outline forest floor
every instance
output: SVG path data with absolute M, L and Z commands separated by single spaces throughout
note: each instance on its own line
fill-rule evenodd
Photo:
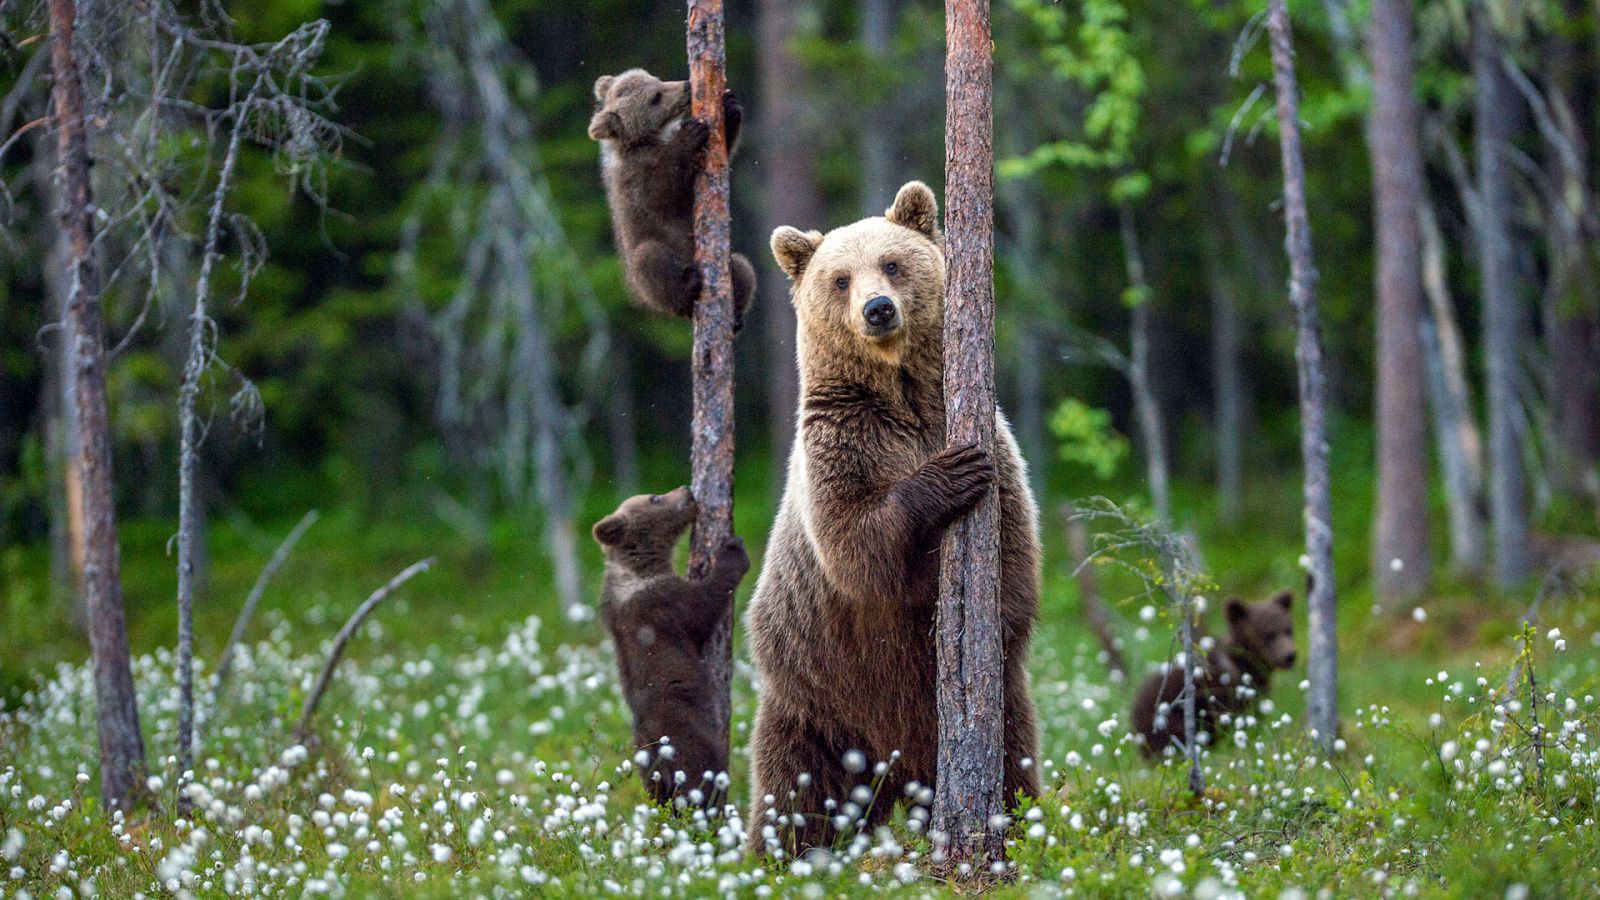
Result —
M 840 844 L 831 855 L 766 865 L 741 853 L 746 740 L 754 701 L 748 666 L 735 676 L 734 820 L 674 816 L 643 804 L 609 645 L 595 622 L 568 623 L 553 596 L 530 522 L 500 519 L 476 542 L 459 538 L 418 502 L 415 509 L 333 511 L 312 528 L 273 584 L 218 703 L 203 710 L 198 776 L 204 794 L 192 826 L 173 819 L 175 703 L 171 574 L 164 522 L 129 522 L 122 537 L 135 664 L 156 805 L 126 820 L 108 818 L 98 804 L 93 696 L 82 637 L 49 599 L 43 548 L 8 548 L 0 564 L 0 896 L 261 895 L 447 896 L 737 893 L 742 896 L 967 893 L 930 875 L 928 841 L 902 809 L 890 826 Z M 1047 522 L 1046 592 L 1032 659 L 1047 794 L 1015 811 L 1003 896 L 1220 896 L 1401 895 L 1481 897 L 1572 896 L 1600 885 L 1600 705 L 1600 619 L 1594 596 L 1548 603 L 1531 633 L 1517 627 L 1534 589 L 1498 596 L 1468 587 L 1445 588 L 1408 610 L 1377 613 L 1363 583 L 1340 584 L 1342 752 L 1324 758 L 1302 736 L 1303 669 L 1281 674 L 1257 716 L 1206 754 L 1206 796 L 1190 796 L 1181 764 L 1148 765 L 1126 735 L 1132 684 L 1111 680 L 1085 628 L 1055 522 Z M 1252 490 L 1247 532 L 1194 523 L 1222 590 L 1255 598 L 1301 583 L 1294 479 Z M 241 599 L 293 517 L 261 525 L 236 514 L 212 520 L 208 597 L 198 611 L 199 658 L 213 664 Z M 334 632 L 364 596 L 410 562 L 434 554 L 441 562 L 378 610 L 354 644 L 319 715 L 313 747 L 295 745 L 291 731 Z M 1117 607 L 1132 664 L 1141 673 L 1169 657 L 1173 619 L 1133 599 Z M 769 508 L 759 484 L 741 488 L 740 528 L 758 560 Z M 1510 668 L 1526 648 L 1539 689 L 1502 693 Z M 1364 572 L 1365 545 L 1349 538 L 1340 545 L 1340 573 Z M 1104 590 L 1114 600 L 1126 586 L 1110 576 Z M 1352 487 L 1349 520 L 1366 514 Z

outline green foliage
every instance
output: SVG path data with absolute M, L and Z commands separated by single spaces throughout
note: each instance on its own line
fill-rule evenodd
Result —
M 1050 418 L 1050 429 L 1059 442 L 1058 455 L 1062 461 L 1087 469 L 1098 479 L 1105 480 L 1115 475 L 1120 464 L 1129 454 L 1129 441 L 1112 427 L 1110 411 L 1090 406 L 1075 398 L 1066 398 L 1060 402 Z

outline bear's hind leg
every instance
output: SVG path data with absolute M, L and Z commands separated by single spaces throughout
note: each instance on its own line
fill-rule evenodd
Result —
M 734 253 L 731 258 L 730 270 L 735 320 L 735 331 L 742 329 L 747 311 L 754 297 L 757 286 L 757 277 L 750 261 L 742 254 Z
M 749 847 L 753 852 L 794 857 L 813 847 L 830 847 L 836 836 L 825 801 L 832 799 L 838 804 L 846 802 L 850 790 L 842 763 L 842 750 L 837 749 L 820 734 L 795 718 L 774 716 L 767 710 L 759 709 L 752 739 L 752 805 L 749 821 Z
M 1013 803 L 1019 790 L 1027 797 L 1038 797 L 1041 793 L 1038 756 L 1039 752 L 1036 717 L 1026 672 L 1019 661 L 1014 658 L 1006 665 L 1005 714 L 1005 757 L 1004 790 L 1007 805 Z M 1024 652 L 1020 659 L 1027 659 Z
M 641 305 L 658 312 L 689 318 L 693 315 L 694 303 L 699 294 L 701 281 L 698 269 L 688 260 L 674 253 L 665 242 L 657 241 L 644 241 L 634 247 L 628 255 L 627 268 L 628 280 L 635 298 Z

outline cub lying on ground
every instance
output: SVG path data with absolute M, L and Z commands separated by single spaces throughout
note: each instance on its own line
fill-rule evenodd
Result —
M 716 556 L 710 576 L 694 582 L 674 574 L 671 565 L 673 547 L 695 518 L 697 507 L 686 486 L 664 495 L 632 496 L 593 528 L 594 537 L 604 550 L 606 560 L 600 607 L 602 620 L 614 640 L 625 698 L 634 716 L 633 731 L 641 777 L 658 803 L 698 790 L 706 800 L 721 792 L 717 777 L 727 771 L 726 736 L 715 733 L 708 718 L 713 685 L 701 648 L 732 602 L 733 592 L 750 565 L 741 539 L 730 536 Z
M 1243 711 L 1267 693 L 1272 671 L 1293 667 L 1296 657 L 1291 610 L 1293 595 L 1285 590 L 1266 602 L 1248 603 L 1236 597 L 1227 599 L 1224 606 L 1229 631 L 1205 656 L 1196 677 L 1197 739 L 1205 743 L 1214 739 L 1221 720 Z M 1149 756 L 1160 756 L 1170 746 L 1182 746 L 1184 733 L 1183 668 L 1169 663 L 1146 679 L 1132 703 L 1131 724 Z

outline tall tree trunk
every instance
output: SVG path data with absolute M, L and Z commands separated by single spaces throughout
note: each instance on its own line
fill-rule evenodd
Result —
M 729 171 L 722 100 L 726 89 L 723 7 L 721 0 L 689 0 L 687 45 L 694 116 L 708 123 L 713 137 L 707 146 L 703 165 L 696 177 L 694 214 L 695 260 L 701 271 L 703 288 L 694 310 L 691 488 L 699 508 L 691 534 L 690 577 L 697 580 L 709 576 L 717 550 L 732 533 L 734 440 L 734 406 L 733 305 L 729 270 L 730 242 Z M 702 650 L 712 669 L 713 690 L 709 715 L 726 757 L 731 698 L 733 611 L 731 603 Z
M 1482 269 L 1489 443 L 1489 498 L 1495 543 L 1494 562 L 1496 580 L 1506 588 L 1525 580 L 1531 567 L 1526 476 L 1523 466 L 1523 433 L 1517 393 L 1523 320 L 1510 219 L 1515 200 L 1510 148 L 1516 129 L 1513 89 L 1502 67 L 1502 43 L 1486 0 L 1472 2 L 1472 69 L 1475 91 L 1475 148 L 1480 212 L 1477 231 L 1478 255 Z
M 939 745 L 932 828 L 946 836 L 945 859 L 952 864 L 972 863 L 980 873 L 984 862 L 1003 860 L 1005 829 L 993 827 L 1007 806 L 1003 791 L 1004 677 L 999 592 L 999 522 L 996 492 L 992 490 L 947 530 L 942 547 L 936 626 Z M 944 339 L 944 379 L 947 445 L 973 444 L 995 453 L 993 238 L 993 151 L 992 54 L 988 0 L 946 0 L 946 224 L 947 264 Z
M 638 493 L 640 481 L 637 427 L 636 422 L 637 414 L 633 382 L 632 349 L 625 345 L 623 333 L 619 330 L 613 334 L 614 354 L 611 361 L 613 384 L 607 403 L 607 427 L 611 453 L 613 486 L 618 495 L 625 497 Z
M 1307 722 L 1312 738 L 1326 751 L 1332 751 L 1337 735 L 1337 661 L 1336 596 L 1333 576 L 1331 504 L 1321 326 L 1318 310 L 1299 119 L 1299 98 L 1289 17 L 1285 0 L 1269 0 L 1267 11 L 1284 182 L 1285 244 L 1290 269 L 1289 296 L 1296 315 L 1297 343 L 1296 353 L 1301 413 L 1306 543 L 1308 565 L 1308 671 Z
M 894 171 L 897 129 L 892 126 L 883 128 L 884 118 L 895 116 L 895 103 L 876 103 L 866 106 L 859 135 L 860 192 L 862 215 L 879 215 L 892 201 L 897 185 Z M 889 52 L 897 11 L 897 0 L 861 0 L 859 7 L 860 22 L 859 35 L 863 51 L 875 60 L 882 60 Z M 784 0 L 762 0 L 781 4 Z
M 809 0 L 757 0 L 760 75 L 763 206 L 766 234 L 785 224 L 810 229 L 822 221 L 814 163 L 814 145 L 805 126 L 811 113 L 809 97 L 801 87 L 811 82 L 795 53 L 795 40 L 814 30 L 815 10 Z M 798 381 L 795 344 L 796 321 L 786 279 L 775 266 L 765 266 L 760 305 L 766 340 L 765 382 L 774 478 L 782 481 L 794 436 Z
M 75 464 L 81 486 L 83 587 L 93 661 L 100 749 L 102 802 L 109 808 L 129 810 L 140 788 L 146 763 L 130 661 L 120 581 L 120 567 L 111 464 L 111 438 L 107 411 L 105 341 L 94 252 L 93 212 L 82 87 L 75 59 L 74 33 L 76 24 L 73 0 L 49 0 L 53 108 L 57 134 L 58 185 L 57 214 L 67 245 L 69 276 L 68 318 L 74 340 L 69 358 L 73 373 L 79 435 Z
M 1027 322 L 1015 330 L 1017 344 L 1015 425 L 1018 445 L 1027 463 L 1030 482 L 1036 496 L 1044 496 L 1048 482 L 1049 458 L 1046 450 L 1042 377 L 1045 361 L 1044 341 L 1037 327 Z
M 1172 522 L 1168 467 L 1163 425 L 1160 408 L 1151 379 L 1150 350 L 1151 301 L 1142 252 L 1131 210 L 1124 202 L 1118 206 L 1120 232 L 1129 286 L 1136 298 L 1131 310 L 1129 375 L 1146 463 L 1147 479 L 1155 515 L 1165 526 Z
M 1219 516 L 1226 525 L 1233 528 L 1239 524 L 1242 500 L 1244 378 L 1241 366 L 1240 322 L 1239 303 L 1234 281 L 1224 268 L 1217 241 L 1209 241 L 1206 267 L 1210 284 L 1212 345 L 1211 350 Z
M 1430 202 L 1424 197 L 1418 209 L 1422 237 L 1424 286 L 1430 302 L 1422 320 L 1424 349 L 1427 355 L 1430 405 L 1447 499 L 1452 566 L 1458 574 L 1474 578 L 1485 570 L 1488 548 L 1482 499 L 1483 483 L 1482 441 L 1476 420 L 1466 368 L 1466 354 L 1449 291 L 1445 258 L 1445 244 Z
M 1410 0 L 1374 0 L 1369 38 L 1373 77 L 1373 102 L 1368 135 L 1374 175 L 1375 239 L 1378 257 L 1376 278 L 1377 332 L 1376 413 L 1377 442 L 1377 491 L 1372 551 L 1373 579 L 1378 600 L 1386 604 L 1414 598 L 1427 589 L 1431 577 L 1427 420 L 1425 414 L 1426 365 L 1420 330 L 1423 313 L 1422 260 L 1418 213 L 1423 187 L 1423 161 L 1420 146 L 1420 112 L 1414 89 L 1413 28 Z

